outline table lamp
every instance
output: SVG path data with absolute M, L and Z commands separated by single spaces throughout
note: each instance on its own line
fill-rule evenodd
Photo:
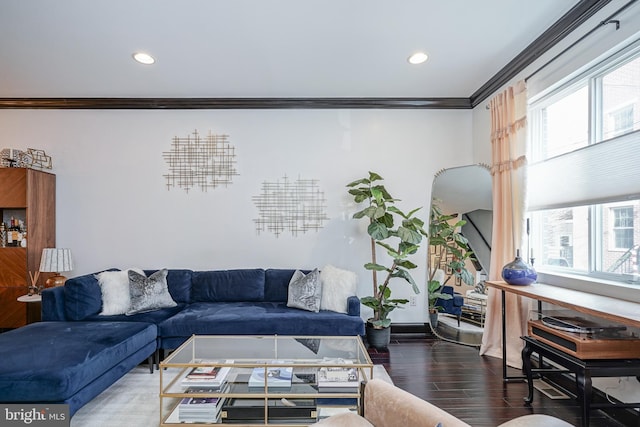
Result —
M 44 248 L 42 252 L 41 261 L 39 271 L 42 272 L 53 272 L 56 274 L 45 281 L 45 286 L 46 288 L 65 285 L 66 277 L 60 275 L 59 273 L 73 270 L 73 262 L 70 249 L 62 248 Z

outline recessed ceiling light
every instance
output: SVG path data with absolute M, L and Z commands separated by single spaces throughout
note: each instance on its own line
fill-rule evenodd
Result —
M 415 65 L 420 64 L 425 62 L 428 58 L 427 54 L 423 52 L 418 52 L 413 54 L 408 58 L 408 62 Z
M 149 65 L 155 63 L 155 59 L 150 55 L 146 53 L 141 52 L 137 52 L 132 55 L 134 59 L 138 62 L 142 64 Z

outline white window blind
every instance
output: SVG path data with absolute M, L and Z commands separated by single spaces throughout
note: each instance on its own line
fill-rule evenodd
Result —
M 529 166 L 528 175 L 528 211 L 593 204 L 640 198 L 640 131 L 582 148 Z

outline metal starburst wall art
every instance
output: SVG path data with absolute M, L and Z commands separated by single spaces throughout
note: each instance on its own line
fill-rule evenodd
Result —
M 167 163 L 169 170 L 165 177 L 168 190 L 175 187 L 184 189 L 188 193 L 193 187 L 198 187 L 204 192 L 222 185 L 226 186 L 232 183 L 233 176 L 239 175 L 235 167 L 236 163 L 235 147 L 228 142 L 229 136 L 214 134 L 210 131 L 207 135 L 202 138 L 196 129 L 192 134 L 182 137 L 174 137 L 171 146 L 171 150 L 162 154 Z
M 301 233 L 305 233 L 310 230 L 319 231 L 327 220 L 324 193 L 318 188 L 318 179 L 303 179 L 299 178 L 292 182 L 285 175 L 282 180 L 271 182 L 266 181 L 262 183 L 261 193 L 252 198 L 259 211 L 259 218 L 254 219 L 257 234 L 268 230 L 277 237 L 287 230 L 294 237 Z

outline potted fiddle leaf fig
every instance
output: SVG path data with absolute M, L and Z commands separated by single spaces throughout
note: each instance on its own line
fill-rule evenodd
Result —
M 434 328 L 437 326 L 438 312 L 443 310 L 442 306 L 437 305 L 438 300 L 449 300 L 453 298 L 450 294 L 442 292 L 442 288 L 443 284 L 441 282 L 438 278 L 433 278 L 428 281 L 428 308 L 430 323 Z
M 437 300 L 449 300 L 453 296 L 442 292 L 443 286 L 453 277 L 458 278 L 463 282 L 469 285 L 474 284 L 474 278 L 472 274 L 466 267 L 467 259 L 474 259 L 474 254 L 468 244 L 468 240 L 461 234 L 461 228 L 467 221 L 457 219 L 456 215 L 444 214 L 438 205 L 438 201 L 434 199 L 431 206 L 429 229 L 429 245 L 436 248 L 431 252 L 438 254 L 435 258 L 435 266 L 431 266 L 428 281 L 428 307 L 431 324 L 435 327 L 438 312 L 443 309 L 437 305 Z M 452 273 L 446 276 L 442 270 L 441 266 Z
M 372 295 L 361 298 L 361 303 L 373 310 L 373 316 L 367 322 L 367 338 L 370 345 L 376 348 L 385 348 L 390 340 L 390 330 L 391 320 L 388 315 L 397 308 L 403 308 L 404 304 L 408 303 L 408 299 L 392 298 L 391 285 L 392 279 L 401 279 L 410 284 L 414 293 L 418 294 L 420 291 L 409 271 L 417 267 L 409 258 L 418 251 L 423 237 L 428 236 L 423 227 L 425 222 L 414 216 L 420 208 L 404 213 L 394 204 L 400 200 L 392 197 L 381 182 L 383 178 L 376 173 L 370 171 L 368 177 L 357 180 L 348 184 L 349 192 L 357 204 L 364 203 L 364 208 L 353 215 L 354 219 L 366 218 L 369 223 L 367 231 L 370 238 L 371 260 L 363 266 L 372 272 Z M 383 265 L 377 262 L 377 251 L 381 247 L 390 258 L 390 265 Z M 384 274 L 383 280 L 378 282 L 378 273 Z

